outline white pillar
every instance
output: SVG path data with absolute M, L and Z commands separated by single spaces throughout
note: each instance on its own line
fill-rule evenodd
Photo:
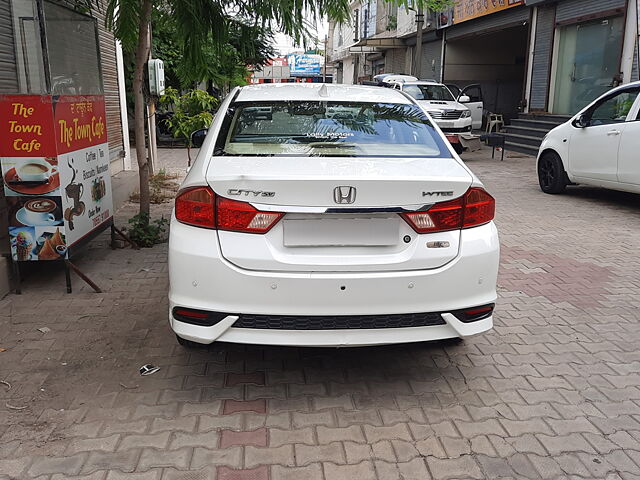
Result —
M 621 70 L 623 77 L 623 83 L 627 83 L 631 82 L 631 78 L 634 60 L 636 42 L 638 41 L 638 27 L 639 19 L 637 11 L 637 0 L 628 0 L 628 9 L 626 19 L 623 50 L 621 65 Z
M 124 74 L 124 70 L 122 48 L 120 41 L 115 40 L 115 47 L 118 79 L 120 106 L 120 113 L 122 133 L 123 143 L 123 147 L 125 154 L 123 160 L 123 170 L 131 170 L 132 168 L 130 145 L 127 111 L 126 94 L 126 88 Z
M 531 93 L 532 85 L 533 67 L 537 35 L 536 36 L 537 25 L 538 7 L 532 7 L 534 8 L 532 16 L 530 37 L 529 42 L 529 51 L 527 72 L 525 94 L 526 102 L 525 113 L 529 113 L 530 109 Z

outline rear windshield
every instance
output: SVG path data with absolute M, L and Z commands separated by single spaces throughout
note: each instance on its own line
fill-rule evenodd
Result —
M 403 91 L 417 100 L 455 101 L 455 100 L 449 89 L 445 86 L 441 85 L 421 85 L 405 84 L 403 87 Z
M 369 103 L 292 101 L 288 102 L 269 102 L 235 103 L 227 112 L 216 146 L 216 155 L 250 156 L 297 156 L 450 157 L 449 152 L 440 136 L 422 110 L 414 105 L 386 103 Z

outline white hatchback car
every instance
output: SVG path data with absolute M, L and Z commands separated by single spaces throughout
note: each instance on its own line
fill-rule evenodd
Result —
M 170 286 L 170 322 L 181 344 L 221 342 L 301 346 L 352 346 L 424 341 L 473 335 L 492 328 L 500 245 L 494 219 L 495 201 L 453 151 L 443 135 L 411 97 L 400 92 L 376 87 L 310 84 L 276 84 L 235 88 L 223 103 L 177 196 L 170 231 L 169 256 Z
M 640 193 L 640 82 L 635 82 L 611 90 L 583 109 L 570 120 L 549 132 L 542 142 L 538 155 L 537 168 L 540 186 L 543 192 L 553 194 L 563 192 L 568 184 L 574 183 L 597 186 L 617 190 Z

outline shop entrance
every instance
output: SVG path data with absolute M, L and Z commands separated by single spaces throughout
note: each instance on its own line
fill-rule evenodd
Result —
M 471 84 L 480 84 L 485 113 L 501 113 L 507 121 L 517 116 L 522 99 L 526 72 L 526 60 L 528 40 L 528 26 L 522 24 L 497 31 L 451 39 L 447 37 L 444 72 L 444 83 L 457 85 L 461 87 Z
M 562 114 L 574 114 L 614 86 L 620 71 L 620 62 L 624 32 L 624 18 L 620 16 L 611 18 L 561 27 L 559 31 L 559 38 L 557 52 L 557 62 L 553 100 L 553 113 Z

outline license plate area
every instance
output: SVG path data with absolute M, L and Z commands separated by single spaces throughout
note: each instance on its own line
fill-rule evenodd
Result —
M 397 216 L 390 218 L 328 218 L 324 215 L 323 218 L 307 219 L 285 219 L 283 223 L 284 232 L 283 239 L 285 247 L 370 246 L 393 246 L 398 244 L 401 219 Z

